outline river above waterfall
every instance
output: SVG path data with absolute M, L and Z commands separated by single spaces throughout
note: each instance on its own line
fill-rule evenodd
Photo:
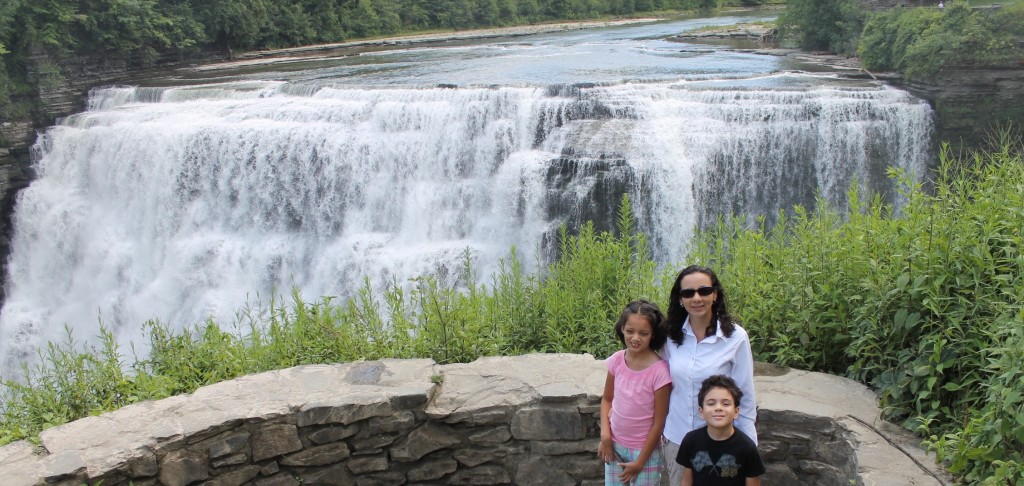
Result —
M 41 135 L 34 149 L 36 180 L 19 194 L 14 214 L 7 297 L 0 315 L 0 353 L 6 368 L 30 357 L 34 347 L 62 338 L 67 324 L 83 343 L 95 338 L 101 321 L 122 343 L 145 355 L 141 323 L 156 318 L 179 329 L 211 318 L 229 325 L 244 306 L 298 289 L 306 299 L 351 295 L 366 280 L 377 288 L 430 274 L 453 286 L 467 254 L 484 282 L 514 246 L 526 264 L 551 258 L 560 226 L 575 229 L 586 220 L 610 229 L 622 194 L 628 194 L 640 229 L 650 236 L 653 256 L 664 266 L 685 263 L 686 245 L 695 230 L 721 215 L 742 214 L 751 222 L 797 205 L 814 206 L 817 195 L 841 208 L 851 183 L 897 204 L 900 196 L 885 172 L 892 165 L 922 179 L 931 163 L 932 111 L 926 102 L 885 84 L 853 79 L 776 56 L 730 50 L 726 46 L 668 41 L 667 37 L 708 24 L 729 24 L 761 18 L 756 14 L 657 22 L 328 57 L 286 59 L 267 64 L 184 71 L 138 84 L 94 89 L 85 112 L 68 117 Z
M 332 56 L 331 52 L 343 51 L 344 43 L 333 49 L 324 45 L 319 49 L 299 48 L 267 53 L 268 57 L 204 66 L 165 78 L 149 80 L 146 85 L 193 84 L 200 82 L 220 82 L 228 79 L 286 81 L 292 86 L 316 89 L 324 85 L 363 87 L 403 86 L 497 86 L 674 81 L 709 82 L 709 86 L 722 86 L 725 80 L 734 80 L 729 85 L 755 87 L 801 86 L 821 84 L 807 78 L 778 76 L 791 71 L 830 71 L 816 64 L 732 48 L 738 45 L 757 46 L 752 42 L 680 42 L 671 39 L 678 34 L 712 27 L 773 20 L 775 15 L 753 11 L 740 15 L 668 21 L 631 22 L 583 29 L 511 36 L 503 40 L 468 36 L 445 42 L 423 42 L 429 46 L 420 47 L 413 43 L 360 43 L 364 48 L 348 50 L 357 54 Z M 863 82 L 851 81 L 839 82 L 833 76 L 830 83 L 864 87 Z

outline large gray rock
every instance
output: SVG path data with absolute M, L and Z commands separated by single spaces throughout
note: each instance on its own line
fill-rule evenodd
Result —
M 936 466 L 934 457 L 927 456 L 910 433 L 881 420 L 877 396 L 866 387 L 849 379 L 826 374 L 786 369 L 773 373 L 763 373 L 755 378 L 759 413 L 788 416 L 790 420 L 810 425 L 815 439 L 837 433 L 825 418 L 840 426 L 849 437 L 848 450 L 855 452 L 853 466 L 864 485 L 936 485 L 950 482 L 949 476 Z M 811 433 L 804 431 L 786 432 L 794 427 L 778 427 L 782 432 L 796 435 Z M 765 436 L 764 427 L 759 416 L 758 437 Z M 823 469 L 819 464 L 805 463 L 805 467 Z M 830 450 L 824 456 L 841 454 L 841 450 Z M 808 424 L 808 420 L 818 420 L 817 424 Z

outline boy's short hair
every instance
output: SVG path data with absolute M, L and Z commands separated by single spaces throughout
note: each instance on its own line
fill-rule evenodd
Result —
M 725 375 L 713 375 L 703 381 L 698 396 L 698 407 L 703 409 L 703 400 L 712 388 L 722 388 L 727 390 L 732 396 L 735 406 L 739 408 L 743 394 L 733 379 Z

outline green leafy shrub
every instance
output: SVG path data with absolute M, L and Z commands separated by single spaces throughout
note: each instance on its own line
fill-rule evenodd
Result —
M 1024 37 L 1024 1 L 1018 0 L 999 9 L 973 9 L 965 2 L 952 2 L 944 9 L 893 9 L 872 15 L 865 26 L 857 51 L 867 70 L 900 70 L 910 78 L 928 78 L 945 69 L 954 68 L 994 67 L 1013 66 L 1024 59 L 1024 50 L 1019 43 Z
M 905 56 L 909 47 L 914 45 L 928 29 L 938 21 L 943 13 L 934 9 L 889 9 L 871 15 L 865 25 L 857 50 L 864 67 L 870 70 L 905 70 Z

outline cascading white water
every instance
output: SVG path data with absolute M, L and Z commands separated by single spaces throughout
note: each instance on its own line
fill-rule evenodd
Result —
M 8 367 L 48 340 L 60 340 L 65 323 L 84 341 L 96 334 L 99 320 L 143 355 L 140 324 L 154 318 L 181 328 L 211 317 L 227 324 L 246 303 L 297 288 L 307 298 L 351 295 L 365 277 L 378 286 L 428 273 L 450 279 L 469 248 L 480 275 L 488 276 L 515 245 L 526 263 L 535 261 L 542 244 L 560 225 L 594 217 L 607 227 L 622 192 L 628 192 L 643 230 L 653 237 L 655 256 L 664 263 L 679 263 L 694 228 L 709 212 L 771 213 L 802 201 L 787 181 L 796 180 L 840 204 L 851 180 L 876 181 L 879 168 L 895 163 L 923 178 L 928 162 L 932 114 L 927 104 L 898 90 L 884 88 L 730 89 L 687 83 L 648 83 L 587 87 L 403 88 L 399 89 L 301 88 L 269 81 L 200 88 L 111 88 L 93 92 L 88 110 L 48 130 L 36 145 L 37 179 L 18 196 L 6 299 L 0 318 L 0 354 Z

